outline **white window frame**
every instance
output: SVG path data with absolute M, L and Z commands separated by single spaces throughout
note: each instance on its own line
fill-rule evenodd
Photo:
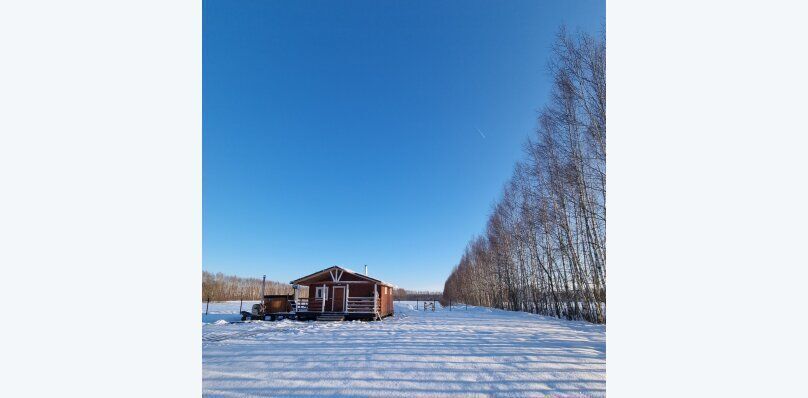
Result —
M 318 286 L 320 287 L 316 287 L 315 294 L 315 298 L 318 299 L 324 299 L 327 295 L 328 291 L 328 287 Z

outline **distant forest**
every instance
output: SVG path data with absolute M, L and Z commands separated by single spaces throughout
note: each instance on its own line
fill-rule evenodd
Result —
M 248 278 L 218 273 L 214 274 L 207 271 L 203 271 L 202 292 L 202 300 L 218 301 L 241 300 L 261 300 L 262 278 Z M 292 285 L 285 283 L 275 281 L 267 280 L 265 286 L 265 294 L 293 294 L 293 290 Z M 307 295 L 308 291 L 306 287 L 302 287 L 299 295 Z
M 408 290 L 401 288 L 395 288 L 393 291 L 393 299 L 396 301 L 435 300 L 440 300 L 442 296 L 442 292 L 428 291 L 424 291 Z
M 524 158 L 517 163 L 500 199 L 493 207 L 484 233 L 470 241 L 461 259 L 445 283 L 443 300 L 521 311 L 533 312 L 563 318 L 606 323 L 606 277 L 606 207 L 606 115 L 605 38 L 602 34 L 597 37 L 582 33 L 570 34 L 563 27 L 558 34 L 548 67 L 553 83 L 548 104 L 539 112 L 536 131 L 524 144 Z

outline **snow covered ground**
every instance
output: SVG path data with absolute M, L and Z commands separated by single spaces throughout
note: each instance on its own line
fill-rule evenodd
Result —
M 203 395 L 209 397 L 305 397 L 328 396 L 381 397 L 599 397 L 606 396 L 605 326 L 566 321 L 525 313 L 509 312 L 476 307 L 439 308 L 434 312 L 414 311 L 414 303 L 396 302 L 394 316 L 379 322 L 345 322 L 325 323 L 297 321 L 226 323 L 239 320 L 239 302 L 210 303 L 209 315 L 203 315 Z M 244 302 L 245 311 L 255 302 Z
M 206 316 L 206 303 L 202 302 L 202 312 L 203 332 L 204 334 L 204 325 L 208 323 L 214 323 L 223 320 L 230 322 L 236 322 L 241 320 L 239 309 L 241 308 L 244 311 L 251 311 L 252 305 L 260 302 L 258 301 L 244 301 L 241 303 L 238 301 L 229 301 L 227 302 L 210 302 Z

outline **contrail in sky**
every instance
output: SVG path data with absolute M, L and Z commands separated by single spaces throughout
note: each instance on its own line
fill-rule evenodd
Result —
M 479 128 L 476 128 L 476 129 L 481 136 L 481 137 L 485 139 L 486 137 L 483 133 Z

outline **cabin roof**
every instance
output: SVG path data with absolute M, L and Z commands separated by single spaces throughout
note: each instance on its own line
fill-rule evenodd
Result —
M 338 266 L 332 266 L 297 279 L 290 282 L 290 284 L 298 284 L 303 281 L 328 272 L 334 270 L 340 270 L 356 276 L 356 277 L 380 284 L 385 286 L 394 287 L 394 285 L 384 281 L 370 277 L 366 275 Z

